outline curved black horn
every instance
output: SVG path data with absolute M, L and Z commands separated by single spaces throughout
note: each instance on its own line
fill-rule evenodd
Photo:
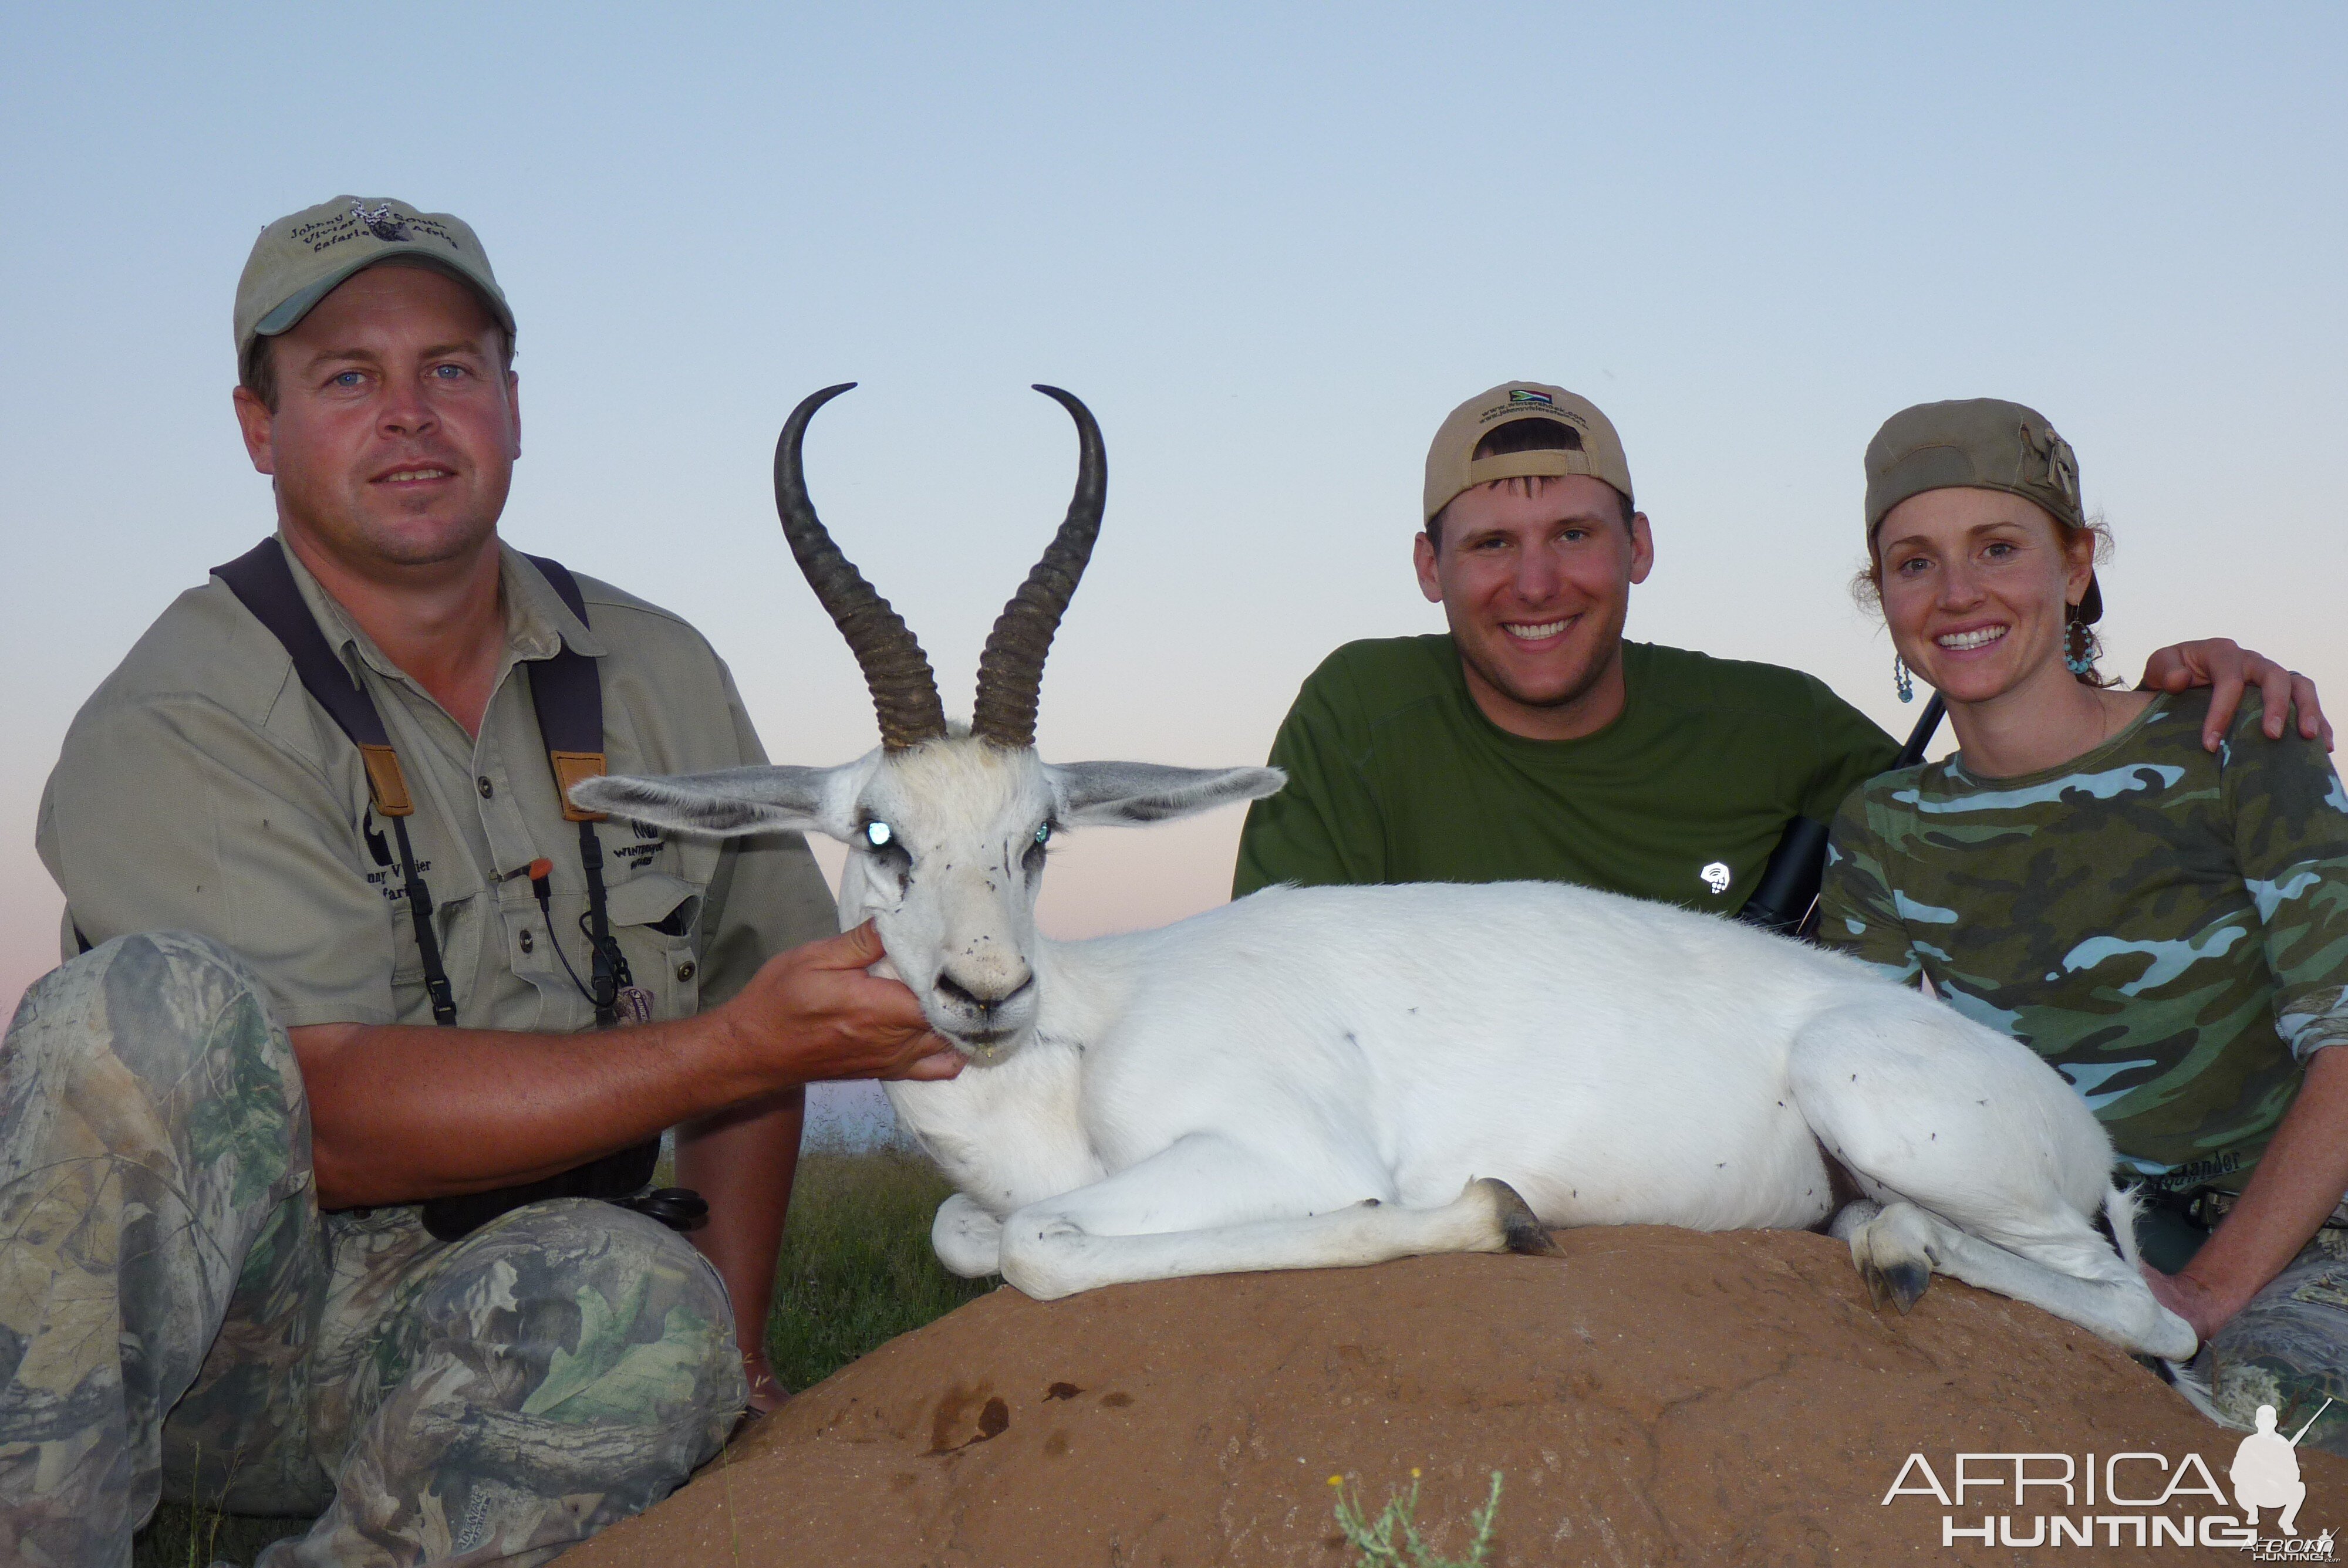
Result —
M 1105 504 L 1106 464 L 1102 439 L 1095 419 L 1081 401 L 1062 389 L 1039 384 L 1034 388 L 1059 402 L 1076 420 L 1080 444 L 1079 473 L 1067 515 L 1052 542 L 996 621 L 981 653 L 972 732 L 1006 748 L 1025 748 L 1034 744 L 1036 709 L 1043 668 L 1055 633 L 1084 570 L 1101 524 Z
M 851 383 L 827 387 L 806 397 L 790 415 L 778 439 L 775 463 L 777 505 L 788 542 L 807 580 L 843 635 L 862 671 L 874 702 L 884 748 L 901 751 L 946 733 L 946 723 L 933 672 L 919 643 L 903 620 L 844 557 L 817 516 L 807 491 L 801 458 L 802 436 L 816 409 L 856 384 Z

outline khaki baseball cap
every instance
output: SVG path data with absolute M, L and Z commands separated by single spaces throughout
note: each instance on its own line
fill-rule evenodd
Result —
M 394 257 L 414 257 L 471 285 L 509 335 L 515 332 L 514 318 L 478 238 L 469 225 L 450 214 L 421 212 L 396 200 L 342 196 L 269 223 L 258 237 L 239 282 L 233 321 L 238 364 L 242 371 L 257 340 L 289 331 L 336 286 L 366 267 Z
M 1868 446 L 1865 457 L 1867 534 L 1871 552 L 1877 528 L 1890 509 L 1912 497 L 1934 489 L 1959 487 L 1998 490 L 2028 499 L 2073 529 L 2085 528 L 2075 454 L 2042 414 L 2025 405 L 2000 399 L 1981 398 L 1921 404 L 1901 411 L 1885 422 Z M 2091 581 L 2080 610 L 2090 624 L 2098 620 L 2103 610 L 2099 586 Z
M 1601 479 L 1630 499 L 1634 493 L 1622 444 L 1613 425 L 1593 404 L 1559 386 L 1513 380 L 1464 402 L 1447 416 L 1435 436 L 1426 461 L 1423 520 L 1431 520 L 1448 502 L 1468 488 L 1499 479 L 1525 477 L 1581 475 Z M 1515 420 L 1543 418 L 1566 426 L 1578 439 L 1578 449 L 1523 451 L 1475 459 L 1475 447 L 1494 427 Z

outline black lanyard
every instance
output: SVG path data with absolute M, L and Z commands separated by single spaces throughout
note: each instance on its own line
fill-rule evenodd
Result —
M 454 1027 L 458 1014 L 432 923 L 432 896 L 417 866 L 405 820 L 416 810 L 400 764 L 375 703 L 334 651 L 304 601 L 283 548 L 273 537 L 212 571 L 283 646 L 304 687 L 358 749 L 365 765 L 374 812 L 391 825 L 435 1024 Z M 577 823 L 588 907 L 580 922 L 591 953 L 591 980 L 578 984 L 593 1007 L 598 1026 L 610 1026 L 618 1017 L 624 991 L 633 1015 L 648 1012 L 645 995 L 633 987 L 624 957 L 611 936 L 601 845 L 592 825 L 602 816 L 571 805 L 569 788 L 604 771 L 602 691 L 595 661 L 563 644 L 551 658 L 527 665 L 532 702 L 565 818 Z M 527 557 L 583 625 L 587 620 L 583 599 L 570 570 L 548 558 Z M 550 917 L 548 935 L 568 971 L 570 967 Z M 532 878 L 543 910 L 549 901 L 543 878 Z
M 273 538 L 213 571 L 285 648 L 304 688 L 361 752 L 375 811 L 393 826 L 435 1024 L 454 1027 L 458 1011 L 433 928 L 429 891 L 416 866 L 404 820 L 416 809 L 377 710 L 333 650 L 304 603 L 282 548 Z M 592 953 L 591 981 L 582 985 L 558 942 L 549 911 L 548 936 L 567 972 L 593 1004 L 598 1026 L 610 1026 L 624 1008 L 634 1020 L 649 1019 L 651 997 L 633 985 L 624 957 L 611 936 L 601 845 L 592 825 L 603 816 L 571 805 L 569 788 L 604 771 L 602 692 L 595 661 L 565 645 L 551 658 L 529 664 L 532 702 L 566 819 L 576 822 L 589 905 L 580 922 Z M 673 1229 L 691 1230 L 706 1221 L 707 1204 L 684 1188 L 643 1194 L 656 1166 L 660 1140 L 653 1138 L 536 1182 L 432 1200 L 421 1204 L 421 1223 L 438 1240 L 454 1241 L 491 1219 L 530 1202 L 566 1197 L 598 1198 L 639 1210 Z M 551 559 L 527 557 L 583 625 L 587 620 L 583 599 L 571 572 Z M 542 911 L 548 910 L 551 863 L 537 861 L 528 868 Z

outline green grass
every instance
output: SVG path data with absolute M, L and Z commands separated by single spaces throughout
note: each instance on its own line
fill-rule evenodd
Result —
M 263 1547 L 276 1540 L 303 1532 L 306 1521 L 228 1516 L 208 1508 L 166 1502 L 159 1506 L 147 1529 L 138 1536 L 134 1545 L 133 1568 L 206 1568 L 217 1559 L 248 1564 Z
M 919 1327 L 989 1289 L 994 1281 L 962 1281 L 942 1270 L 929 1245 L 930 1221 L 951 1188 L 921 1154 L 893 1145 L 858 1152 L 811 1144 L 801 1157 L 767 1329 L 768 1354 L 778 1377 L 791 1389 L 805 1389 L 897 1335 Z M 211 1509 L 165 1503 L 138 1538 L 133 1568 L 205 1568 L 217 1558 L 246 1564 L 265 1543 L 302 1530 L 302 1522 L 225 1517 Z
M 776 1375 L 788 1389 L 804 1389 L 896 1336 L 921 1327 L 992 1288 L 993 1280 L 966 1281 L 945 1273 L 928 1242 L 932 1218 L 952 1187 L 919 1153 L 886 1145 L 865 1153 L 810 1147 L 801 1157 L 767 1329 L 767 1348 Z

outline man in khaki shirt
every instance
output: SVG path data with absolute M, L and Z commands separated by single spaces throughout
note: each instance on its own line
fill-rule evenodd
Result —
M 797 835 L 704 842 L 596 821 L 609 934 L 644 1022 L 597 1030 L 582 845 L 561 803 L 531 687 L 562 649 L 593 661 L 609 769 L 655 774 L 758 764 L 765 758 L 724 665 L 689 625 L 612 587 L 580 579 L 584 622 L 536 566 L 495 537 L 520 435 L 510 311 L 470 230 L 452 217 L 342 197 L 264 229 L 239 287 L 237 414 L 254 466 L 274 478 L 279 545 L 301 604 L 379 717 L 413 814 L 401 815 L 273 633 L 219 578 L 180 597 L 80 712 L 43 801 L 38 847 L 67 896 L 67 963 L 30 991 L 0 1053 L 0 1338 L 25 1349 L 0 1397 L 0 1561 L 119 1564 L 163 1488 L 246 1512 L 324 1515 L 305 1537 L 272 1546 L 262 1563 L 536 1563 L 668 1491 L 720 1443 L 746 1402 L 777 1399 L 759 1348 L 808 1081 L 951 1075 L 956 1067 L 907 990 L 864 972 L 881 952 L 869 928 L 839 937 L 824 882 Z M 538 1182 L 673 1129 L 678 1175 L 712 1210 L 692 1245 L 638 1212 L 582 1197 L 523 1204 L 450 1241 L 427 1231 L 418 1204 Z M 454 1013 L 437 1020 L 411 906 L 410 856 Z

